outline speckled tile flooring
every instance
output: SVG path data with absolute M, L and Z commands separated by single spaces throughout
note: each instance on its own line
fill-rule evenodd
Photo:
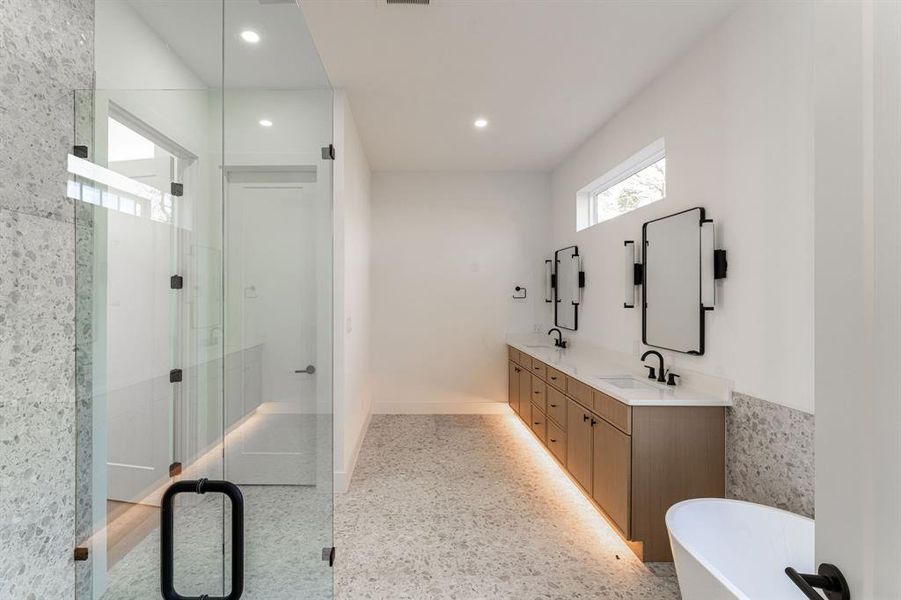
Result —
M 349 491 L 336 497 L 335 523 L 337 555 L 335 590 L 339 600 L 538 599 L 679 599 L 678 584 L 669 565 L 644 566 L 629 550 L 577 490 L 516 417 L 503 415 L 390 416 L 374 416 L 363 446 Z

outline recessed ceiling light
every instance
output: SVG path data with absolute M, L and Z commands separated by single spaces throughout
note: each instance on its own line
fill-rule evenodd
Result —
M 474 126 L 481 129 L 486 127 L 488 123 L 487 119 L 483 118 L 479 118 L 474 121 Z
M 261 38 L 259 34 L 252 30 L 245 30 L 240 33 L 242 39 L 246 42 L 251 44 L 255 44 L 259 42 Z
M 267 119 L 262 119 L 259 121 L 259 125 L 263 126 L 268 128 L 273 126 L 273 122 L 271 120 Z

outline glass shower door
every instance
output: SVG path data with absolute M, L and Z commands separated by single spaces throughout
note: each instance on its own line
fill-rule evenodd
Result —
M 77 598 L 127 599 L 163 597 L 332 598 L 332 513 L 332 93 L 297 4 L 248 0 L 95 0 L 95 55 L 98 89 L 75 93 L 76 144 L 69 159 L 68 196 L 75 202 L 77 322 Z M 258 32 L 258 46 L 246 41 L 245 31 Z

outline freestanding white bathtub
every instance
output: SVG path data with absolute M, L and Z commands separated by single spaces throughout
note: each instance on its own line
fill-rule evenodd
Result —
M 666 520 L 678 578 L 683 600 L 759 600 L 804 599 L 804 595 L 786 576 L 784 569 L 790 565 L 802 573 L 815 573 L 814 542 L 814 520 L 793 513 L 749 502 L 720 499 L 695 499 L 677 503 L 667 511 Z

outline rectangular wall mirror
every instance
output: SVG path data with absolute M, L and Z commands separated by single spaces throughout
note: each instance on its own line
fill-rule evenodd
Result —
M 647 345 L 678 352 L 699 355 L 704 354 L 704 308 L 702 304 L 702 275 L 701 271 L 702 235 L 702 224 L 705 220 L 704 208 L 694 208 L 643 224 L 643 283 L 642 332 L 643 342 Z
M 578 326 L 578 309 L 581 302 L 581 287 L 582 283 L 581 268 L 581 259 L 576 246 L 571 246 L 556 251 L 554 260 L 555 282 L 554 294 L 555 300 L 555 325 L 560 328 L 575 331 Z

